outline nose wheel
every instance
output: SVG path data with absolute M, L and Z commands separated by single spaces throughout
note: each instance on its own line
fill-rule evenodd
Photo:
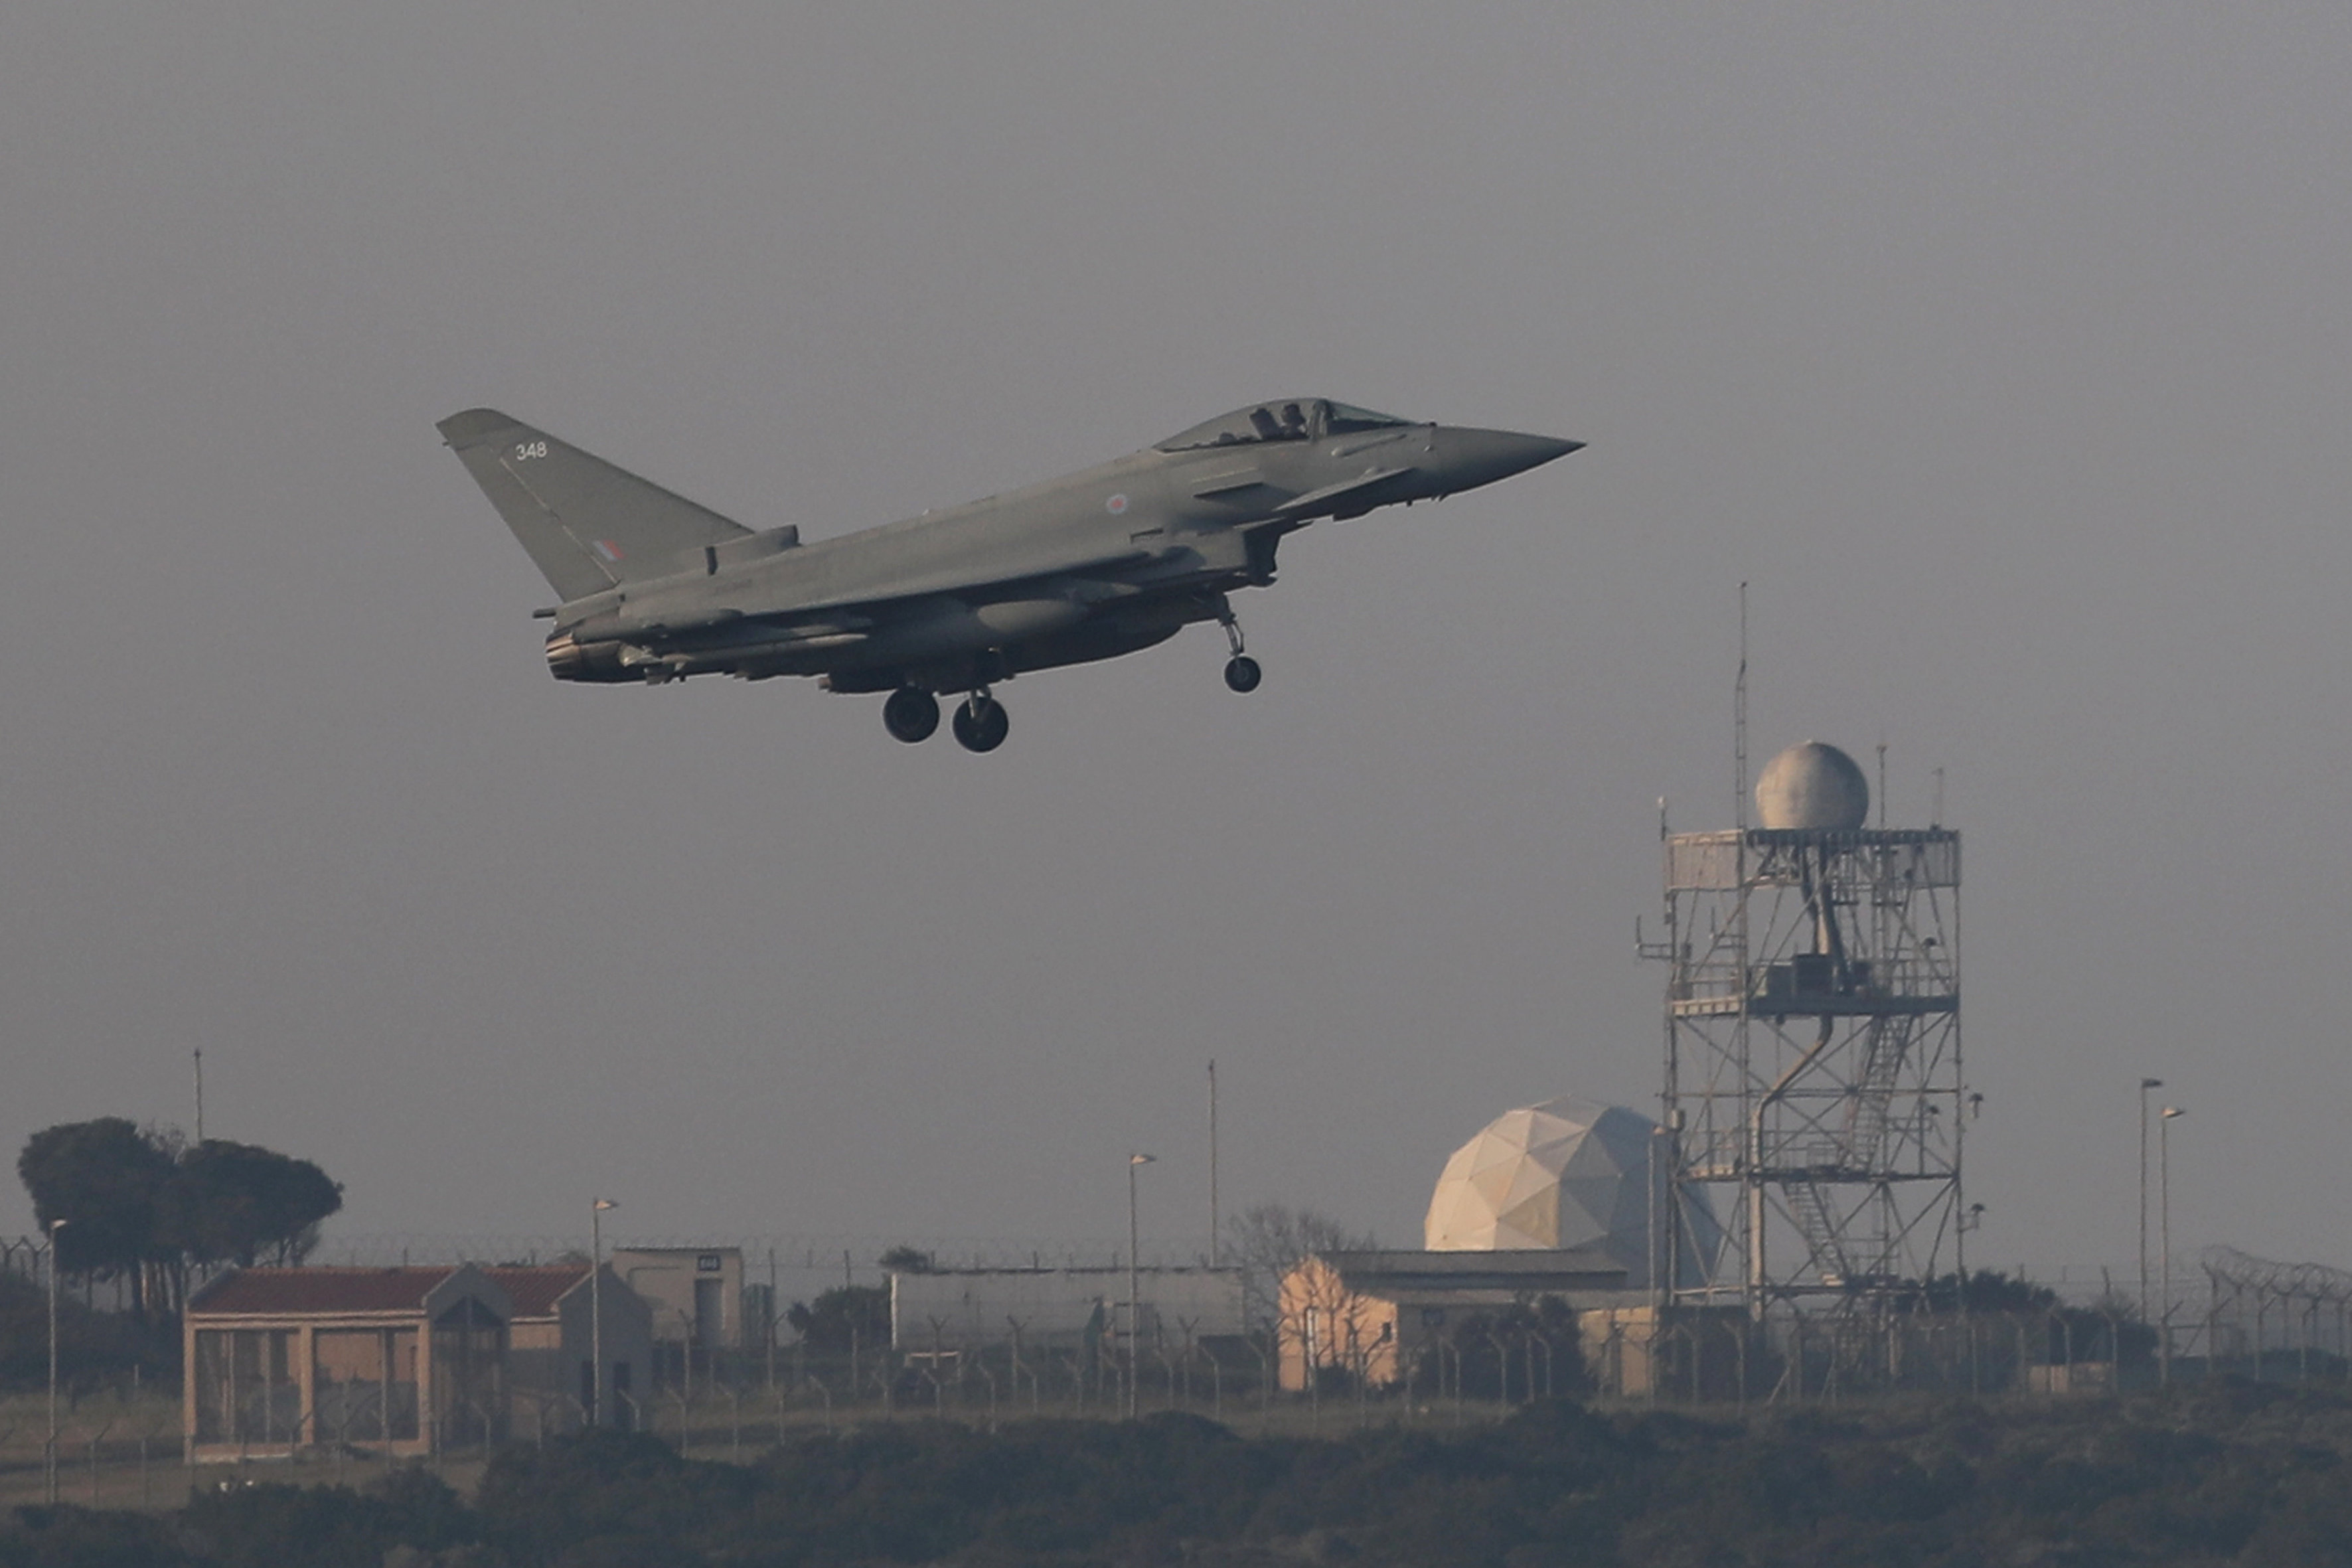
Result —
M 883 714 L 886 729 L 895 739 L 909 744 L 920 742 L 936 731 L 940 719 L 940 707 L 931 693 L 915 687 L 903 687 L 893 692 L 884 705 Z
M 951 723 L 953 732 L 960 744 L 972 752 L 990 752 L 1003 743 L 1009 732 L 1009 718 L 1003 705 L 992 699 L 984 688 L 973 691 L 965 702 L 956 709 Z
M 1228 606 L 1223 606 L 1217 618 L 1228 638 L 1231 656 L 1223 672 L 1225 684 L 1235 693 L 1248 693 L 1257 689 L 1264 678 L 1260 664 L 1244 652 L 1244 640 L 1236 618 Z

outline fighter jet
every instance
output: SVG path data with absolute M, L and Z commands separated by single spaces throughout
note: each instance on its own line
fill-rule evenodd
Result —
M 1263 673 L 1245 647 L 1229 595 L 1273 583 L 1280 541 L 1318 519 L 1342 520 L 1490 484 L 1580 449 L 1581 443 L 1528 434 L 1421 423 L 1311 396 L 1255 404 L 1193 426 L 1140 451 L 1040 485 L 807 544 L 793 525 L 754 531 L 494 409 L 467 409 L 437 426 L 562 602 L 534 614 L 553 623 L 544 653 L 557 679 L 656 684 L 700 674 L 814 677 L 833 692 L 887 693 L 882 717 L 892 737 L 917 743 L 938 729 L 940 695 L 956 696 L 952 731 L 968 751 L 988 752 L 1005 741 L 1010 722 L 992 689 L 1022 673 L 1113 658 L 1162 643 L 1191 623 L 1216 622 L 1229 639 L 1224 681 L 1236 693 L 1255 689 Z

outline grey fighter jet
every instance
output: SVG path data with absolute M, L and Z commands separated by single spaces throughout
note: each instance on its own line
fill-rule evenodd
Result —
M 816 676 L 830 691 L 885 693 L 884 723 L 903 742 L 924 741 L 938 728 L 940 693 L 958 696 L 951 728 L 967 750 L 990 752 L 1004 741 L 1010 723 L 992 688 L 1022 673 L 1116 657 L 1161 643 L 1192 622 L 1217 622 L 1229 637 L 1226 685 L 1245 693 L 1261 681 L 1229 603 L 1233 590 L 1272 584 L 1281 539 L 1318 519 L 1343 519 L 1489 484 L 1580 449 L 1580 443 L 1539 436 L 1414 422 L 1316 397 L 1256 404 L 1190 428 L 1144 450 L 1042 484 L 909 520 L 803 544 L 794 526 L 754 531 L 493 409 L 468 409 L 437 426 L 559 595 L 545 656 L 561 680 L 658 683 L 693 675 Z

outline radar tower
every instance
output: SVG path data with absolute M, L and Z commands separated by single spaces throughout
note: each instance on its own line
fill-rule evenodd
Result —
M 1663 1106 L 1670 1163 L 1666 1296 L 1678 1303 L 1743 1307 L 1753 1321 L 1804 1302 L 1880 1311 L 1941 1273 L 1964 1272 L 1961 1151 L 1966 1099 L 1959 1026 L 1959 834 L 1941 827 L 1868 827 L 1870 789 L 1860 767 L 1839 749 L 1809 741 L 1771 759 L 1755 784 L 1758 826 L 1690 835 L 1664 832 L 1664 940 L 1644 951 L 1666 963 Z M 1686 1265 L 1688 1223 L 1708 1207 L 1724 1217 L 1725 1256 L 1716 1267 Z M 1731 1201 L 1708 1205 L 1709 1187 Z

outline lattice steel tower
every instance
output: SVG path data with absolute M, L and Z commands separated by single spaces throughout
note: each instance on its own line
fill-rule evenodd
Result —
M 1868 787 L 1853 760 L 1834 748 L 1806 742 L 1768 763 L 1756 787 L 1761 826 L 1694 835 L 1664 832 L 1664 940 L 1643 950 L 1666 964 L 1664 1102 L 1673 1226 L 1706 1188 L 1717 1186 L 1727 1254 L 1707 1278 L 1672 1278 L 1666 1289 L 1680 1302 L 1739 1303 L 1759 1319 L 1778 1304 L 1823 1298 L 1858 1309 L 1883 1308 L 1915 1294 L 1919 1282 L 1964 1268 L 1961 1147 L 1969 1098 L 1962 1071 L 1958 939 L 1959 835 L 1937 826 L 1914 831 L 1867 828 Z M 1683 1256 L 1670 1235 L 1664 1257 Z

